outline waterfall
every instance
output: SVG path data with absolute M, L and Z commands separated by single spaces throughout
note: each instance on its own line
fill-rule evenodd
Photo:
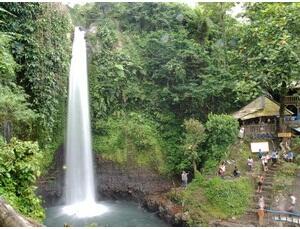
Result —
M 91 144 L 91 134 L 88 90 L 87 65 L 85 32 L 80 30 L 79 27 L 75 27 L 75 31 L 72 52 L 72 57 L 69 78 L 68 110 L 67 125 L 66 154 L 66 161 L 65 190 L 66 206 L 63 212 L 81 217 L 85 217 L 97 215 L 104 211 L 104 206 L 96 204 L 94 175 L 93 166 L 93 162 Z
M 91 136 L 89 107 L 87 75 L 86 44 L 84 36 L 85 32 L 76 27 L 73 44 L 71 65 L 70 69 L 69 82 L 68 111 L 67 124 L 66 164 L 66 189 L 65 187 L 66 204 L 72 204 L 84 201 L 95 202 L 95 191 L 92 156 L 91 143 Z

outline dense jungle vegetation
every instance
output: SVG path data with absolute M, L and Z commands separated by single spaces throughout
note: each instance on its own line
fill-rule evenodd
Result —
M 121 164 L 136 164 L 153 168 L 164 176 L 177 176 L 183 169 L 197 174 L 197 170 L 203 172 L 197 176 L 186 194 L 190 202 L 196 187 L 200 188 L 210 201 L 223 186 L 230 194 L 214 204 L 214 210 L 222 211 L 222 217 L 242 213 L 246 206 L 250 182 L 244 179 L 237 183 L 215 180 L 202 182 L 202 175 L 211 173 L 222 159 L 228 157 L 237 137 L 238 123 L 230 114 L 261 94 L 270 94 L 280 101 L 300 75 L 299 44 L 300 26 L 299 3 L 251 3 L 245 5 L 244 21 L 240 21 L 227 13 L 235 3 L 213 3 L 199 4 L 194 10 L 183 4 L 169 3 L 91 3 L 71 8 L 57 3 L 0 3 L 0 122 L 3 134 L 0 144 L 0 194 L 22 213 L 33 218 L 42 220 L 44 215 L 39 198 L 34 195 L 36 178 L 48 168 L 54 151 L 64 142 L 68 72 L 71 54 L 71 44 L 73 25 L 79 25 L 87 29 L 89 83 L 92 123 L 93 149 L 104 157 Z M 227 206 L 229 198 L 239 200 L 236 206 Z
M 0 144 L 0 194 L 19 211 L 29 217 L 40 220 L 44 219 L 44 210 L 41 206 L 41 200 L 35 195 L 36 183 L 37 178 L 51 162 L 52 155 L 63 142 L 64 137 L 65 111 L 67 92 L 68 73 L 71 53 L 71 38 L 70 34 L 72 29 L 71 20 L 66 7 L 59 4 L 19 3 L 0 3 L 0 115 L 2 134 Z

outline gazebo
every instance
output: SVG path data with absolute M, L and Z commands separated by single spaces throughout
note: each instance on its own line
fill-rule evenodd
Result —
M 252 138 L 273 138 L 277 137 L 277 133 L 279 122 L 279 113 L 280 105 L 275 101 L 265 96 L 260 96 L 247 105 L 242 108 L 238 111 L 233 114 L 233 117 L 239 120 L 240 126 L 244 128 L 244 136 Z M 287 118 L 293 115 L 293 112 L 285 108 L 284 114 Z

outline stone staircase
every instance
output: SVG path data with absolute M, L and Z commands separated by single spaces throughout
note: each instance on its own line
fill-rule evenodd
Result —
M 245 226 L 250 227 L 259 226 L 258 223 L 258 218 L 257 214 L 258 206 L 258 200 L 261 195 L 264 197 L 265 204 L 265 208 L 270 208 L 272 204 L 273 198 L 272 193 L 274 176 L 279 169 L 280 167 L 283 163 L 282 161 L 278 161 L 274 166 L 271 166 L 271 161 L 268 167 L 268 171 L 264 172 L 263 173 L 265 177 L 265 179 L 261 193 L 256 193 L 257 187 L 257 177 L 255 180 L 255 192 L 252 197 L 252 201 L 250 204 L 249 208 L 244 215 L 239 218 L 235 219 L 232 219 L 224 221 L 219 221 L 215 224 L 218 226 L 222 226 L 226 227 L 233 226 L 233 227 L 238 226 L 242 227 Z M 265 225 L 263 226 L 279 226 L 269 218 L 265 217 L 264 223 Z M 261 164 L 258 165 L 261 166 Z
M 269 166 L 268 171 L 264 172 L 265 179 L 261 193 L 257 193 L 255 188 L 255 192 L 253 196 L 252 203 L 251 203 L 249 208 L 245 214 L 238 220 L 242 222 L 247 222 L 247 224 L 250 224 L 254 226 L 258 226 L 258 216 L 257 218 L 258 203 L 259 197 L 262 195 L 264 198 L 265 203 L 265 207 L 266 209 L 271 208 L 273 199 L 272 193 L 274 176 L 279 169 L 280 167 L 283 163 L 282 161 L 278 161 L 274 166 L 270 165 Z M 273 220 L 265 220 L 265 226 L 274 226 L 277 225 L 271 221 Z M 256 185 L 255 183 L 256 187 L 257 189 L 257 183 Z

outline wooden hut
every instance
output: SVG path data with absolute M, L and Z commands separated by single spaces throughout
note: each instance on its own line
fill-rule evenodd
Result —
M 233 118 L 234 117 L 239 120 L 240 125 L 244 130 L 244 136 L 251 138 L 277 138 L 277 132 L 279 124 L 279 111 L 280 105 L 275 101 L 265 96 L 261 96 L 256 99 L 238 111 L 233 114 Z M 286 108 L 284 113 L 286 117 L 290 117 L 294 113 L 287 109 Z

